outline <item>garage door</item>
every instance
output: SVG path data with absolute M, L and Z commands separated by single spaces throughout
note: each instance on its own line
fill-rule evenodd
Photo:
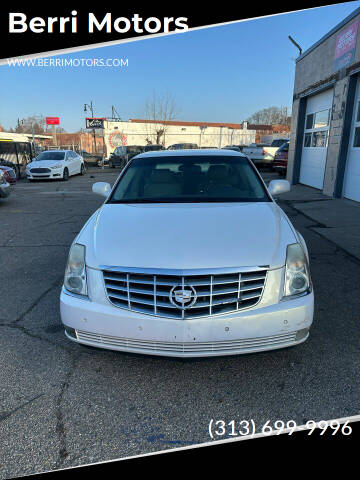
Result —
M 303 144 L 300 173 L 300 183 L 311 186 L 315 188 L 322 189 L 323 185 L 326 162 L 329 130 L 330 122 L 330 115 L 333 99 L 333 90 L 331 89 L 314 96 L 308 98 L 307 103 Z
M 347 162 L 345 171 L 343 195 L 345 197 L 360 202 L 360 77 L 357 82 L 357 88 L 355 97 L 354 110 L 352 122 L 352 126 L 350 136 Z

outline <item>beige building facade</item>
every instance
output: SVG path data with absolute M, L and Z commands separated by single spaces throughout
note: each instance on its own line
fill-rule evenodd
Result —
M 256 130 L 248 130 L 246 122 L 242 124 L 227 124 L 199 122 L 156 122 L 138 119 L 134 119 L 127 121 L 116 121 L 106 120 L 104 123 L 104 139 L 106 147 L 107 157 L 117 146 L 128 145 L 143 145 L 160 143 L 166 148 L 174 144 L 183 143 L 191 143 L 201 147 L 212 147 L 219 148 L 229 145 L 248 145 L 255 142 Z
M 301 183 L 317 189 L 330 196 L 343 197 L 360 202 L 360 26 L 360 9 L 357 9 L 297 59 L 296 64 L 287 178 L 292 184 Z

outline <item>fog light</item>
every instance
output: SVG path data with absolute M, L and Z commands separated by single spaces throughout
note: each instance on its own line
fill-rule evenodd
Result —
M 66 333 L 71 337 L 75 339 L 77 339 L 76 330 L 70 327 L 66 326 L 65 329 Z
M 82 288 L 82 281 L 81 277 L 77 277 L 73 276 L 75 277 L 69 277 L 67 281 L 68 281 L 68 285 L 72 288 L 73 291 L 77 291 L 80 292 Z
M 304 328 L 306 329 L 302 329 L 298 331 L 297 331 L 295 339 L 295 341 L 300 341 L 305 338 L 308 334 L 309 330 L 309 328 Z

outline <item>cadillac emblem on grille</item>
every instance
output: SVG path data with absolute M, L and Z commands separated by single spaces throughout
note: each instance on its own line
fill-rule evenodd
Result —
M 180 285 L 175 285 L 171 290 L 169 296 L 170 302 L 176 307 L 184 310 L 185 309 L 192 307 L 195 303 L 197 299 L 197 295 L 195 290 L 192 286 L 188 285 L 184 288 Z

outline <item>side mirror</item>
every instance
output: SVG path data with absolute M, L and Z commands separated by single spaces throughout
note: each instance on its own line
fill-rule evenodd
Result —
M 111 190 L 111 187 L 109 183 L 105 182 L 97 182 L 92 185 L 92 192 L 99 195 L 107 198 Z
M 289 192 L 291 187 L 290 188 L 290 183 L 286 180 L 272 180 L 269 185 L 268 189 L 269 191 L 272 196 L 277 195 L 283 193 Z

